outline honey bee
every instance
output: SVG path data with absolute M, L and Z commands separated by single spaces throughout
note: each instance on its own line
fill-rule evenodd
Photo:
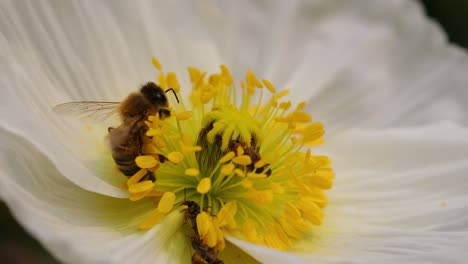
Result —
M 172 91 L 178 103 L 179 102 L 177 96 L 172 88 L 165 91 L 153 82 L 148 82 L 137 92 L 131 93 L 123 102 L 110 102 L 88 101 L 70 102 L 61 104 L 54 107 L 54 112 L 77 115 L 95 121 L 103 121 L 109 118 L 115 114 L 119 115 L 122 122 L 120 126 L 108 128 L 109 138 L 112 156 L 119 170 L 129 178 L 141 169 L 136 165 L 135 158 L 143 154 L 144 146 L 149 143 L 150 139 L 145 135 L 148 128 L 144 122 L 149 116 L 158 114 L 161 120 L 171 116 L 168 100 L 165 93 Z M 153 173 L 149 171 L 140 181 L 148 180 L 155 181 L 155 177 Z M 161 163 L 165 162 L 167 158 L 157 153 L 157 157 Z
M 201 212 L 200 206 L 194 201 L 187 200 L 183 202 L 182 201 L 181 205 L 186 205 L 188 209 L 185 209 L 185 219 L 189 219 L 191 223 L 194 234 L 192 238 L 192 247 L 195 251 L 191 258 L 192 264 L 206 264 L 204 263 L 213 264 L 223 264 L 224 262 L 217 257 L 218 253 L 216 249 L 204 245 L 201 239 L 199 234 L 197 225 L 196 220 L 197 215 Z

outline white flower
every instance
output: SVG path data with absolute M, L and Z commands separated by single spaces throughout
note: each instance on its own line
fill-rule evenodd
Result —
M 88 100 L 119 101 L 141 84 L 157 78 L 149 59 L 156 54 L 166 68 L 181 74 L 187 66 L 194 66 L 214 72 L 220 64 L 228 64 L 237 80 L 249 68 L 279 87 L 291 87 L 290 100 L 310 102 L 306 110 L 325 123 L 327 144 L 320 150 L 333 158 L 336 177 L 323 224 L 287 251 L 280 252 L 233 238 L 228 240 L 263 263 L 295 263 L 315 261 L 322 263 L 462 262 L 468 257 L 467 176 L 468 169 L 467 102 L 468 61 L 464 52 L 448 44 L 440 29 L 426 19 L 415 1 L 323 1 L 236 2 L 213 2 L 161 3 L 117 1 L 112 2 L 14 1 L 0 3 L 0 110 L 0 196 L 8 205 L 17 219 L 59 259 L 67 263 L 190 263 L 190 244 L 179 242 L 187 239 L 182 229 L 183 221 L 176 212 L 165 217 L 161 223 L 147 232 L 139 232 L 136 228 L 154 208 L 150 203 L 128 201 L 127 192 L 117 187 L 125 178 L 109 172 L 114 169 L 105 162 L 91 163 L 101 156 L 91 144 L 103 144 L 97 148 L 107 151 L 98 132 L 84 133 L 76 123 L 56 116 L 50 111 L 54 105 L 67 101 Z M 224 262 L 237 261 L 239 250 L 227 251 Z M 189 86 L 189 80 L 181 80 L 181 87 Z

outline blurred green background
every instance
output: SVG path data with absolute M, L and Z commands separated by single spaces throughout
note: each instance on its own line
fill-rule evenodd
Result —
M 0 263 L 5 264 L 23 264 L 36 263 L 40 264 L 45 263 L 58 263 L 43 248 L 39 243 L 28 235 L 21 226 L 19 226 L 9 212 L 8 208 L 4 204 L 0 203 Z M 447 33 L 449 37 L 450 41 L 464 48 L 468 47 L 468 0 L 422 0 L 421 2 L 426 9 L 427 14 L 440 24 Z

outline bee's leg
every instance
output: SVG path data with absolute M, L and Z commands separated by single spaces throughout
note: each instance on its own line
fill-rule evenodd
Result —
M 153 182 L 157 181 L 156 180 L 156 179 L 153 172 L 148 171 L 146 175 L 141 178 L 139 182 L 140 182 L 144 181 L 149 180 Z
M 116 128 L 110 127 L 108 127 L 108 133 L 112 133 L 110 132 Z
M 163 163 L 168 159 L 163 155 L 161 154 L 157 154 L 159 158 L 159 160 L 162 164 Z
M 266 163 L 263 167 L 257 168 L 253 171 L 256 173 L 263 173 L 267 175 L 267 177 L 271 176 L 272 172 L 272 169 L 270 168 L 269 167 L 270 164 L 268 163 Z

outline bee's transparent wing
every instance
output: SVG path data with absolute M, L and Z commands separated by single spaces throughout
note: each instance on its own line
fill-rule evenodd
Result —
M 121 102 L 111 102 L 89 101 L 78 101 L 76 102 L 70 102 L 57 105 L 53 109 L 55 112 L 63 114 L 74 115 L 86 120 L 97 122 L 103 121 L 115 115 L 119 112 L 118 108 Z

